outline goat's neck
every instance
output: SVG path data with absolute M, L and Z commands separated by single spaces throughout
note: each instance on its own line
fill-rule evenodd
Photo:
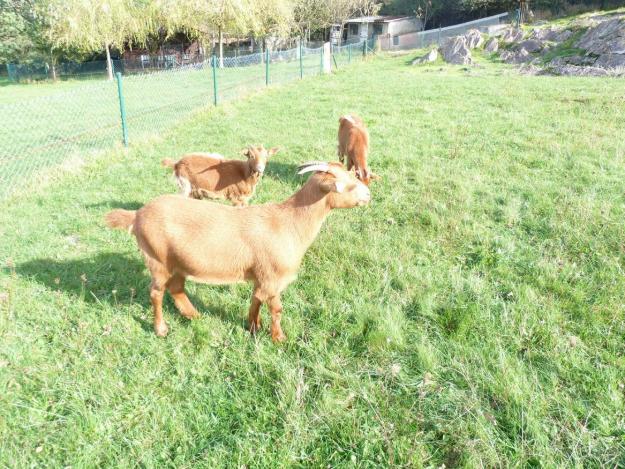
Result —
M 327 199 L 327 193 L 323 193 L 318 187 L 307 184 L 303 188 L 282 204 L 285 209 L 289 210 L 293 214 L 292 218 L 293 228 L 302 244 L 304 253 L 317 236 L 325 219 L 331 210 L 330 206 Z
M 261 175 L 260 173 L 256 171 L 252 168 L 251 164 L 248 163 L 245 167 L 245 173 L 244 178 L 245 176 L 246 181 L 256 183 L 260 179 Z

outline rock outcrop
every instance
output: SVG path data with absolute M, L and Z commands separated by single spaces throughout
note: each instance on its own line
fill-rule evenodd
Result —
M 489 39 L 485 45 L 484 50 L 489 53 L 494 53 L 498 51 L 499 49 L 499 41 L 497 38 L 493 37 L 494 38 Z
M 476 29 L 470 29 L 464 36 L 466 39 L 467 47 L 471 50 L 479 47 L 483 44 L 484 40 L 480 31 Z
M 467 65 L 472 63 L 472 59 L 471 52 L 467 44 L 466 36 L 456 36 L 447 39 L 440 47 L 440 52 L 446 62 L 452 64 Z
M 430 52 L 423 56 L 417 58 L 412 61 L 412 65 L 422 64 L 426 63 L 430 63 L 436 61 L 438 58 L 438 54 L 439 56 L 437 49 L 432 49 Z

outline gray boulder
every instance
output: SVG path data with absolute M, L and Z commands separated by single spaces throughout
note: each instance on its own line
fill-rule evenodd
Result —
M 452 64 L 467 65 L 472 63 L 472 58 L 470 50 L 467 44 L 466 37 L 464 36 L 455 36 L 447 39 L 440 47 L 440 52 L 446 62 Z
M 503 42 L 509 44 L 509 43 L 513 43 L 521 41 L 523 38 L 523 31 L 519 29 L 514 28 L 510 28 L 506 30 L 505 30 L 501 38 Z
M 483 42 L 483 38 L 481 32 L 476 29 L 471 29 L 464 35 L 466 39 L 467 47 L 470 49 L 474 49 L 481 46 Z
M 598 77 L 609 76 L 608 71 L 602 68 L 594 67 L 588 67 L 571 65 L 564 65 L 553 67 L 549 67 L 548 71 L 552 74 L 566 76 L 591 76 Z
M 526 49 L 521 49 L 516 51 L 505 51 L 500 54 L 500 58 L 505 62 L 511 64 L 518 64 L 530 62 L 533 58 Z
M 625 67 L 625 54 L 602 54 L 594 63 L 594 67 L 600 67 L 606 69 L 611 69 L 621 67 Z
M 422 64 L 426 63 L 430 63 L 436 61 L 438 58 L 438 53 L 437 49 L 432 49 L 429 53 L 424 56 L 420 57 L 417 58 L 412 61 L 412 65 Z
M 560 43 L 565 41 L 570 38 L 573 32 L 569 30 L 563 30 L 555 28 L 549 27 L 550 28 L 535 29 L 530 36 L 530 38 L 540 41 L 546 41 Z
M 589 28 L 585 34 L 577 42 L 576 47 L 584 49 L 588 52 L 596 55 L 611 54 L 625 54 L 625 20 L 619 18 L 605 21 L 593 27 Z
M 577 56 L 563 57 L 556 57 L 551 61 L 549 65 L 553 67 L 558 67 L 566 65 L 585 66 L 589 66 L 594 65 L 596 59 L 592 57 L 587 56 L 583 56 L 575 55 Z
M 486 52 L 493 53 L 497 52 L 499 48 L 499 42 L 497 38 L 493 37 L 485 44 L 484 49 Z
M 521 42 L 516 45 L 517 50 L 525 50 L 530 53 L 538 52 L 544 48 L 544 44 L 542 41 L 535 39 L 528 39 Z

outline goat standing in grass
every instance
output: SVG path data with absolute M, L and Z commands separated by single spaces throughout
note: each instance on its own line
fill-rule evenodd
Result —
M 239 160 L 226 160 L 220 154 L 206 153 L 194 153 L 186 155 L 177 162 L 169 159 L 162 160 L 162 164 L 173 169 L 182 195 L 198 199 L 209 198 L 230 200 L 235 206 L 246 206 L 253 195 L 266 167 L 269 158 L 278 152 L 278 148 L 266 149 L 261 145 L 248 147 L 243 153 L 247 157 L 247 161 Z
M 154 328 L 157 335 L 164 336 L 169 332 L 162 314 L 162 303 L 165 290 L 170 292 L 177 308 L 184 317 L 191 319 L 198 317 L 198 313 L 185 294 L 184 285 L 187 278 L 204 283 L 229 284 L 244 281 L 253 282 L 254 286 L 249 313 L 249 330 L 254 334 L 261 326 L 260 309 L 262 303 L 267 303 L 271 312 L 271 336 L 276 343 L 286 339 L 280 325 L 282 309 L 280 297 L 283 290 L 296 278 L 303 256 L 316 237 L 327 215 L 335 208 L 350 208 L 367 204 L 370 200 L 370 190 L 339 163 L 310 162 L 299 167 L 299 175 L 310 171 L 315 173 L 301 189 L 284 202 L 237 208 L 221 204 L 199 201 L 174 195 L 165 195 L 155 199 L 137 211 L 114 210 L 105 215 L 108 227 L 126 229 L 135 236 L 152 278 L 150 293 L 154 314 Z
M 357 176 L 364 184 L 369 185 L 371 179 L 375 179 L 380 178 L 369 170 L 367 161 L 369 149 L 369 134 L 361 118 L 354 114 L 339 117 L 338 144 L 338 153 L 339 159 L 342 164 L 347 156 L 347 170 L 354 169 Z

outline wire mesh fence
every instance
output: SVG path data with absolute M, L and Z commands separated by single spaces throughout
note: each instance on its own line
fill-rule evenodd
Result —
M 122 77 L 119 72 L 113 81 L 104 80 L 73 84 L 64 91 L 40 97 L 26 98 L 19 95 L 34 85 L 10 85 L 14 91 L 10 97 L 0 100 L 0 115 L 3 121 L 0 127 L 0 200 L 20 188 L 28 187 L 39 176 L 48 174 L 49 167 L 75 161 L 74 157 L 85 160 L 91 152 L 107 149 L 165 131 L 196 111 L 247 95 L 268 85 L 284 83 L 323 73 L 323 47 L 315 48 L 299 47 L 292 50 L 251 54 L 246 56 L 218 58 L 214 57 L 199 63 L 153 73 L 136 74 Z M 361 58 L 373 49 L 371 43 L 360 43 L 333 49 L 337 57 L 334 66 L 343 66 Z
M 485 33 L 489 33 L 493 27 L 497 27 L 501 24 L 509 21 L 509 13 L 500 14 L 456 25 L 400 35 L 382 35 L 378 37 L 379 45 L 381 50 L 394 50 L 417 49 L 428 47 L 434 45 L 440 45 L 447 38 L 464 34 L 471 29 L 477 29 Z

